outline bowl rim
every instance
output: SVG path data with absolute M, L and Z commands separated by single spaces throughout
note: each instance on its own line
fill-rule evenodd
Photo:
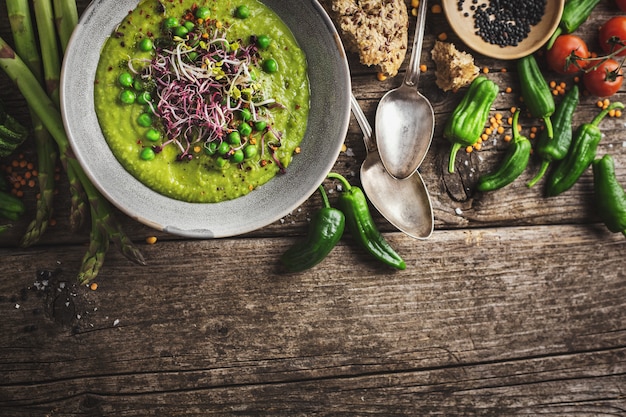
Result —
M 303 152 L 292 160 L 285 174 L 279 174 L 268 182 L 242 197 L 217 203 L 191 203 L 166 197 L 150 189 L 125 170 L 113 155 L 97 123 L 93 101 L 93 93 L 95 74 L 94 51 L 88 51 L 96 46 L 95 53 L 99 58 L 99 49 L 130 9 L 134 9 L 141 0 L 93 0 L 83 13 L 69 41 L 61 72 L 61 113 L 72 151 L 91 182 L 104 197 L 126 215 L 152 228 L 179 236 L 194 238 L 218 238 L 240 235 L 262 228 L 285 217 L 301 205 L 314 193 L 333 167 L 340 153 L 349 125 L 351 84 L 350 71 L 344 48 L 333 22 L 317 0 L 298 2 L 298 9 L 308 13 L 307 18 L 323 25 L 326 30 L 318 28 L 318 36 L 330 38 L 331 55 L 337 56 L 332 97 L 343 111 L 335 110 L 336 126 L 321 123 L 321 128 L 332 132 L 314 131 L 311 121 L 316 112 L 326 115 L 329 108 L 313 110 L 314 91 L 312 87 L 311 107 L 305 135 L 301 145 Z M 310 164 L 306 153 L 307 137 L 331 134 L 328 145 L 314 161 L 319 170 L 295 183 L 297 175 L 288 176 L 290 172 L 304 175 Z M 273 8 L 283 0 L 258 0 L 272 9 L 285 21 L 285 16 Z M 307 56 L 309 79 L 313 76 L 311 62 Z M 302 43 L 293 27 L 287 24 L 302 47 Z M 284 192 L 296 186 L 301 192 Z

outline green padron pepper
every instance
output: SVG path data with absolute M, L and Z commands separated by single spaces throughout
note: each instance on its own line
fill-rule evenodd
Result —
M 514 113 L 512 125 L 513 138 L 510 144 L 504 159 L 497 170 L 489 174 L 480 177 L 477 185 L 477 189 L 482 192 L 497 190 L 511 183 L 520 176 L 527 166 L 529 161 L 531 149 L 531 144 L 527 137 L 521 135 L 518 130 L 518 121 L 520 112 L 519 110 Z
M 319 263 L 328 255 L 338 242 L 343 234 L 345 226 L 345 217 L 342 211 L 331 207 L 327 196 L 321 184 L 318 189 L 322 196 L 324 206 L 316 212 L 309 225 L 309 230 L 306 239 L 293 245 L 280 257 L 280 261 L 289 272 L 300 272 L 313 267 Z
M 554 134 L 553 138 L 549 138 L 546 129 L 542 130 L 537 140 L 535 147 L 535 154 L 539 156 L 542 160 L 539 171 L 535 177 L 528 182 L 528 187 L 532 187 L 544 176 L 552 162 L 562 160 L 566 156 L 572 141 L 572 122 L 573 116 L 578 104 L 580 95 L 578 86 L 574 85 L 566 94 L 563 99 L 556 108 L 555 112 L 552 117 L 553 129 Z
M 547 43 L 547 49 L 551 49 L 557 37 L 563 33 L 568 34 L 574 32 L 581 24 L 587 20 L 593 10 L 600 1 L 601 0 L 567 0 L 564 6 L 559 25 Z
M 327 178 L 334 178 L 339 180 L 344 188 L 339 199 L 339 205 L 346 217 L 346 224 L 352 236 L 356 239 L 359 244 L 378 260 L 389 266 L 402 270 L 406 268 L 406 263 L 385 239 L 377 228 L 369 210 L 368 203 L 364 193 L 359 187 L 351 185 L 346 178 L 336 173 L 329 173 Z
M 615 233 L 620 232 L 626 236 L 626 192 L 617 179 L 615 173 L 614 162 L 611 155 L 606 154 L 601 158 L 595 159 L 592 164 L 594 183 L 595 202 L 598 209 L 599 216 L 611 232 Z
M 518 75 L 520 79 L 520 87 L 524 103 L 534 118 L 543 118 L 548 137 L 553 139 L 553 129 L 550 116 L 554 113 L 556 107 L 552 92 L 541 71 L 534 56 L 531 54 L 517 60 Z
M 552 171 L 547 183 L 547 192 L 548 196 L 555 196 L 570 189 L 578 180 L 583 173 L 595 159 L 598 144 L 602 138 L 602 134 L 598 126 L 601 120 L 612 110 L 618 108 L 623 110 L 624 106 L 621 102 L 614 102 L 600 112 L 590 123 L 586 123 L 579 126 L 574 135 L 570 149 L 564 159 L 558 162 L 557 167 Z
M 472 146 L 476 144 L 482 133 L 488 120 L 491 107 L 499 91 L 498 86 L 492 81 L 481 75 L 474 79 L 461 101 L 454 110 L 444 127 L 443 135 L 452 143 L 448 169 L 450 173 L 454 172 L 455 161 L 457 152 L 464 146 Z
M 7 220 L 16 221 L 23 215 L 25 211 L 25 206 L 22 200 L 5 191 L 0 191 L 0 218 L 9 219 Z

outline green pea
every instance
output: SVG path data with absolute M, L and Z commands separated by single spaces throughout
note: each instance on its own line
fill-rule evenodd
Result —
M 192 51 L 187 55 L 190 61 L 195 61 L 198 56 L 198 53 L 196 51 Z
M 161 138 L 161 134 L 157 129 L 151 128 L 145 134 L 146 139 L 147 139 L 152 142 L 156 142 L 160 140 Z
M 235 12 L 235 16 L 241 19 L 245 19 L 249 17 L 250 16 L 250 12 L 249 8 L 245 5 L 241 5 L 236 8 Z
M 136 99 L 136 95 L 134 91 L 127 89 L 126 89 L 121 92 L 119 97 L 121 102 L 125 104 L 132 104 L 134 103 Z
M 278 64 L 276 60 L 272 58 L 268 58 L 270 59 L 265 60 L 262 65 L 265 72 L 269 73 L 273 73 L 277 72 L 278 68 Z
M 168 17 L 170 18 L 166 18 L 163 22 L 163 28 L 167 31 L 171 30 L 179 26 L 179 24 L 178 19 L 177 19 L 173 17 Z
M 241 117 L 243 121 L 248 121 L 252 118 L 252 114 L 249 108 L 244 108 L 239 112 L 241 113 Z
M 246 159 L 248 159 L 254 157 L 257 153 L 258 151 L 256 146 L 252 145 L 248 145 L 244 147 L 243 152 Z
M 195 26 L 193 22 L 190 21 L 186 21 L 184 24 L 184 26 L 188 31 L 192 31 L 193 30 Z
M 133 77 L 130 73 L 126 72 L 120 74 L 118 78 L 118 82 L 121 86 L 125 87 L 129 87 L 133 85 L 134 78 Z
M 255 129 L 258 131 L 263 131 L 267 128 L 267 124 L 265 121 L 259 120 L 261 121 L 256 121 L 254 124 Z
M 185 26 L 178 26 L 173 29 L 173 33 L 174 35 L 179 37 L 182 38 L 186 37 L 188 35 L 189 31 Z
M 156 155 L 156 154 L 152 148 L 150 147 L 149 147 L 142 149 L 142 151 L 140 153 L 140 157 L 142 160 L 149 161 L 154 159 Z
M 205 6 L 201 6 L 196 9 L 195 16 L 197 18 L 205 20 L 209 18 L 211 14 L 210 10 L 209 8 Z
M 233 163 L 239 163 L 243 161 L 244 159 L 244 153 L 241 149 L 237 149 L 230 158 Z
M 150 127 L 152 124 L 152 115 L 148 113 L 141 113 L 137 118 L 137 122 L 140 126 L 145 127 Z
M 233 145 L 237 145 L 241 144 L 241 136 L 239 132 L 237 131 L 232 131 L 227 137 L 228 144 L 229 143 Z
M 147 52 L 152 50 L 153 46 L 153 41 L 149 38 L 144 38 L 139 42 L 138 46 L 141 51 Z
M 221 142 L 217 149 L 217 153 L 222 156 L 228 154 L 230 151 L 231 147 L 229 143 L 227 142 Z
M 150 92 L 146 91 L 142 91 L 137 97 L 137 102 L 140 104 L 146 104 L 152 100 Z
M 247 136 L 251 134 L 252 132 L 252 127 L 247 123 L 243 123 L 239 125 L 238 129 L 239 133 L 243 136 Z
M 142 80 L 138 79 L 135 79 L 133 83 L 133 88 L 138 91 L 142 91 L 144 88 L 144 84 Z
M 218 168 L 222 168 L 226 166 L 228 162 L 228 160 L 222 157 L 217 157 L 216 160 L 216 166 L 217 164 Z
M 256 39 L 256 44 L 259 48 L 264 50 L 268 48 L 271 43 L 271 38 L 267 35 L 259 35 Z
M 204 146 L 205 153 L 209 155 L 214 155 L 217 151 L 219 146 L 217 142 L 211 142 Z

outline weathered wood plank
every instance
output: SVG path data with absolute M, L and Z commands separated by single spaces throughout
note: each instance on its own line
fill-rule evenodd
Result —
M 42 385 L 34 384 L 24 389 L 34 393 L 39 390 L 53 390 L 62 384 L 56 397 L 50 397 L 50 391 L 42 398 L 30 398 L 35 404 L 26 408 L 18 402 L 2 411 L 4 416 L 49 415 L 117 415 L 122 416 L 203 415 L 237 416 L 276 415 L 305 416 L 360 416 L 364 415 L 391 416 L 424 415 L 509 416 L 620 416 L 626 411 L 622 387 L 626 381 L 623 375 L 626 352 L 622 349 L 565 356 L 543 357 L 500 363 L 482 363 L 436 369 L 418 369 L 407 372 L 378 374 L 364 373 L 348 377 L 331 379 L 299 376 L 292 380 L 253 384 L 229 383 L 217 386 L 213 384 L 214 374 L 222 373 L 220 369 L 209 369 L 187 372 L 162 371 L 140 375 L 112 375 L 88 377 Z M 579 369 L 594 369 L 594 372 L 580 373 Z M 232 372 L 242 371 L 236 368 L 227 369 Z
M 489 413 L 566 415 L 579 402 L 581 415 L 615 412 L 624 405 L 626 334 L 624 271 L 619 266 L 626 249 L 620 237 L 582 226 L 534 227 L 436 232 L 430 241 L 416 241 L 395 233 L 386 236 L 407 260 L 408 270 L 394 273 L 378 265 L 346 239 L 322 265 L 304 274 L 281 275 L 273 260 L 293 239 L 234 239 L 194 242 L 162 242 L 144 248 L 151 266 L 139 269 L 116 254 L 108 257 L 97 291 L 73 287 L 71 272 L 81 260 L 76 251 L 45 247 L 35 253 L 3 250 L 0 283 L 2 327 L 0 334 L 0 406 L 9 410 L 31 406 L 28 410 L 58 409 L 71 414 L 91 403 L 105 415 L 140 412 L 150 403 L 160 412 L 177 412 L 179 401 L 219 413 L 229 408 L 236 391 L 250 414 L 263 409 L 279 412 L 331 414 L 335 402 L 346 415 L 358 415 L 361 407 L 382 415 L 406 414 L 411 406 L 423 402 L 433 414 L 455 411 L 470 415 Z M 59 267 L 65 271 L 42 289 L 35 270 Z

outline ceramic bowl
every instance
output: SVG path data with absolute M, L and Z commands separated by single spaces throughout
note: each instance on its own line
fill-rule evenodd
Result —
M 168 198 L 147 188 L 124 169 L 113 155 L 100 129 L 94 107 L 94 80 L 101 47 L 124 16 L 138 4 L 138 0 L 94 0 L 83 14 L 70 41 L 63 65 L 61 81 L 61 106 L 65 125 L 73 151 L 92 182 L 104 196 L 128 216 L 156 229 L 180 236 L 196 238 L 215 238 L 239 235 L 261 228 L 279 220 L 297 208 L 313 194 L 332 168 L 338 156 L 348 128 L 350 113 L 350 74 L 343 46 L 332 22 L 316 0 L 261 0 L 278 14 L 291 30 L 307 57 L 311 96 L 311 104 L 306 134 L 301 144 L 302 151 L 293 161 L 285 174 L 276 177 L 243 197 L 223 202 L 210 204 L 188 203 Z
M 473 13 L 472 7 L 478 7 L 482 4 L 489 4 L 489 0 L 479 0 L 476 4 L 471 0 L 463 0 L 462 5 L 462 10 L 458 10 L 459 0 L 443 0 L 442 5 L 449 24 L 462 41 L 474 51 L 486 56 L 498 59 L 507 60 L 517 59 L 535 52 L 545 44 L 558 26 L 560 21 L 564 5 L 564 0 L 546 0 L 545 12 L 540 22 L 532 27 L 527 37 L 517 45 L 503 47 L 489 43 L 475 33 Z

